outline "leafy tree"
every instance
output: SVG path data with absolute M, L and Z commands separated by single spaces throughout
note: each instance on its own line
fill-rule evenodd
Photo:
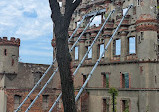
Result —
M 49 0 L 49 2 L 52 13 L 51 17 L 54 24 L 54 30 L 56 42 L 56 51 L 57 49 L 56 56 L 57 60 L 60 74 L 62 91 L 62 98 L 64 109 L 65 112 L 76 112 L 75 100 L 74 89 L 73 81 L 72 77 L 72 73 L 70 68 L 71 64 L 71 56 L 69 52 L 68 41 L 68 30 L 72 16 L 72 15 L 74 11 L 78 6 L 82 0 L 66 0 L 65 3 L 65 10 L 64 14 L 62 13 L 61 13 L 59 4 L 57 0 Z

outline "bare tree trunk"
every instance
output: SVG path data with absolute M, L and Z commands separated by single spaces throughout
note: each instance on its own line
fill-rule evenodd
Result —
M 74 0 L 66 0 L 65 10 L 65 14 L 63 15 L 61 14 L 59 5 L 57 1 L 58 0 L 49 0 L 50 5 L 52 12 L 52 16 L 51 16 L 53 21 L 55 25 L 54 30 L 56 41 L 56 49 L 57 51 L 56 56 L 58 64 L 60 74 L 62 91 L 62 99 L 64 108 L 64 112 L 76 112 L 75 100 L 74 89 L 73 81 L 72 76 L 71 67 L 70 69 L 71 61 L 71 56 L 69 52 L 68 43 L 68 29 L 71 19 L 73 13 L 77 6 L 80 4 L 81 0 L 77 0 L 74 2 L 73 2 Z

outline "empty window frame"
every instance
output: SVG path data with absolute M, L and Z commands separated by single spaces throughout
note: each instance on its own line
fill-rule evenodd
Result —
M 101 24 L 102 20 L 102 15 L 99 15 L 95 17 L 91 23 L 90 26 L 94 26 L 93 25 L 97 27 Z M 92 19 L 91 17 L 90 20 Z
M 18 95 L 14 95 L 14 110 L 16 110 L 20 104 L 21 102 L 22 97 Z
M 141 0 L 137 0 L 137 6 L 140 6 L 141 2 Z
M 103 76 L 103 87 L 105 88 L 109 88 L 109 82 L 110 74 L 108 73 L 104 73 Z
M 114 55 L 120 55 L 121 53 L 121 39 L 118 39 L 114 40 L 114 44 L 113 42 L 114 46 L 113 44 L 114 48 Z
M 121 100 L 122 106 L 122 112 L 130 112 L 129 105 L 129 100 Z
M 83 85 L 86 80 L 87 78 L 87 75 L 83 75 Z
M 92 48 L 90 49 L 90 47 L 92 46 L 88 46 L 87 49 L 88 50 L 89 49 L 91 50 L 89 51 L 88 55 L 88 59 L 91 59 L 92 57 Z
M 42 104 L 43 110 L 47 110 L 49 107 L 49 95 L 43 95 L 43 100 Z
M 110 108 L 109 104 L 110 106 L 109 102 L 110 102 L 109 98 L 105 98 L 104 100 L 103 98 L 103 112 L 109 112 L 109 106 Z
M 83 85 L 87 79 L 88 75 L 85 74 L 81 74 L 83 75 Z M 88 87 L 88 83 L 87 82 L 86 87 Z
M 59 6 L 62 7 L 62 2 L 59 2 Z
M 77 45 L 75 48 L 75 60 L 78 60 L 79 58 L 79 47 Z
M 128 9 L 128 8 L 124 8 L 123 10 L 123 14 L 124 16 L 126 12 Z
M 129 54 L 136 54 L 136 37 L 129 37 L 128 39 L 129 47 L 128 45 L 129 49 Z
M 130 83 L 129 85 L 130 81 L 129 83 L 129 73 L 123 73 L 121 77 L 122 79 L 121 78 L 122 82 L 122 88 L 129 88 Z
M 79 21 L 75 23 L 77 24 L 76 25 L 78 26 L 81 22 Z
M 100 44 L 99 47 L 99 52 L 101 57 L 101 54 L 103 58 L 105 56 L 103 55 L 102 54 L 104 50 L 104 44 Z
M 39 81 L 42 76 L 42 73 L 40 72 L 35 72 L 34 75 L 34 85 L 36 85 L 38 81 Z M 40 88 L 40 85 L 39 86 Z

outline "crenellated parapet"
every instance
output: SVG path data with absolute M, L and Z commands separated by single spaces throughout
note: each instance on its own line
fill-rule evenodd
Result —
M 20 45 L 20 39 L 18 38 L 16 39 L 15 37 L 11 37 L 11 39 L 9 41 L 7 37 L 6 37 L 1 38 L 0 36 L 0 45 L 4 45 L 17 46 L 19 47 Z

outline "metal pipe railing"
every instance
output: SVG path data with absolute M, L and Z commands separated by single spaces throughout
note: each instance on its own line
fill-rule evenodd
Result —
M 112 10 L 103 24 L 97 35 L 93 41 L 91 45 L 85 54 L 81 61 L 76 69 L 73 74 L 73 76 L 75 76 L 77 72 L 83 63 L 91 49 L 98 38 L 104 27 L 112 14 L 112 12 L 113 14 L 115 10 L 113 10 L 113 12 Z M 55 102 L 50 109 L 49 112 L 51 112 L 56 105 L 57 103 L 60 99 L 62 95 L 62 91 L 58 97 Z
M 25 112 L 28 112 L 32 106 L 41 94 L 49 83 L 52 79 L 58 70 L 58 66 L 52 75 L 47 82 L 48 83 L 45 83 L 44 87 L 43 87 L 33 101 L 29 106 Z M 70 52 L 72 52 L 73 49 L 76 45 L 82 36 L 86 31 L 93 20 L 98 13 L 96 13 L 90 21 L 85 28 L 76 41 L 71 48 Z
M 90 79 L 92 75 L 99 63 L 106 50 L 108 49 L 108 47 L 113 39 L 115 35 L 122 23 L 130 8 L 132 8 L 133 5 L 130 5 L 127 10 L 123 17 L 122 18 L 119 24 L 115 30 L 109 41 L 106 46 L 104 50 L 97 61 L 93 68 L 89 74 L 88 77 L 83 85 L 77 95 L 75 99 L 75 101 L 77 101 L 84 89 Z

